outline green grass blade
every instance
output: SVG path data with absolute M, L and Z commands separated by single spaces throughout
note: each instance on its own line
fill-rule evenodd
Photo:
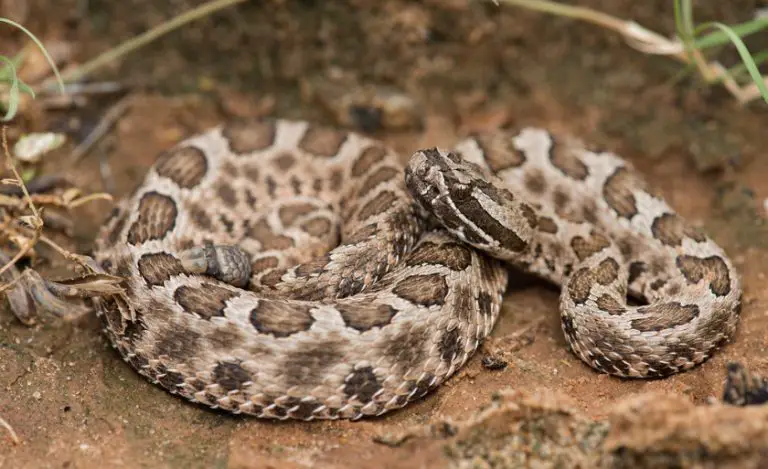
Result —
M 16 73 L 16 68 L 12 60 L 4 56 L 0 56 L 0 61 L 5 62 L 6 66 L 12 70 L 10 82 L 9 95 L 6 114 L 3 116 L 2 121 L 8 122 L 15 117 L 18 108 L 19 100 L 19 80 Z
M 682 27 L 683 35 L 686 41 L 687 42 L 692 41 L 695 35 L 694 32 L 694 26 L 692 6 L 691 0 L 678 0 L 680 5 L 679 11 L 680 15 L 680 26 Z
M 6 66 L 0 69 L 0 82 L 10 81 L 12 76 L 12 69 L 6 65 Z M 14 57 L 11 60 L 17 69 L 23 58 L 23 52 L 20 52 Z
M 22 25 L 6 18 L 0 17 L 0 23 L 4 23 L 9 24 L 21 30 L 31 38 L 40 49 L 53 70 L 55 74 L 61 93 L 66 95 L 66 92 L 62 78 L 56 65 L 39 39 Z
M 24 82 L 19 80 L 18 83 L 19 88 L 22 93 L 26 93 L 30 95 L 33 99 L 36 97 L 34 90 Z
M 725 44 L 731 42 L 729 35 L 722 31 L 716 31 L 701 37 L 695 39 L 693 43 L 694 47 L 701 49 L 712 47 Z M 742 38 L 768 28 L 768 18 L 761 18 L 749 22 L 743 23 L 729 27 L 735 34 Z
M 690 0 L 674 0 L 674 13 L 677 33 L 691 62 L 693 63 L 692 55 L 694 36 L 694 25 L 693 20 L 692 5 Z
M 718 29 L 728 36 L 736 48 L 744 64 L 751 77 L 758 88 L 765 102 L 768 103 L 768 89 L 765 84 L 762 76 L 755 62 L 748 49 L 739 36 L 734 32 L 728 26 L 718 22 L 711 22 L 700 25 L 696 29 L 699 31 L 706 29 L 714 28 Z
M 748 73 L 746 65 L 743 62 L 729 69 L 730 75 L 735 78 L 742 77 L 746 73 Z M 768 61 L 768 49 L 759 53 L 755 54 L 752 58 L 756 66 L 760 65 L 764 62 Z

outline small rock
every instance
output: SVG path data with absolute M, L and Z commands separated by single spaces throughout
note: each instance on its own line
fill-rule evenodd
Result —
M 423 128 L 425 116 L 421 104 L 406 93 L 393 87 L 380 85 L 359 85 L 354 79 L 340 77 L 332 80 L 323 78 L 303 81 L 302 86 L 302 93 L 305 99 L 316 102 L 332 115 L 338 125 L 366 132 L 415 130 Z
M 481 361 L 482 366 L 487 369 L 495 371 L 504 369 L 508 366 L 508 362 L 507 362 L 502 359 L 498 357 L 488 355 L 483 357 Z

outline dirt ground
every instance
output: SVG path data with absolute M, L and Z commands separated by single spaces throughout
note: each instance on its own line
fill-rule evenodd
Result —
M 374 134 L 406 154 L 426 146 L 448 147 L 469 132 L 528 123 L 565 131 L 626 156 L 682 215 L 700 225 L 730 254 L 743 277 L 744 294 L 741 323 L 736 338 L 696 370 L 658 381 L 625 381 L 595 373 L 568 351 L 559 323 L 557 289 L 520 275 L 512 278 L 501 317 L 491 338 L 459 373 L 425 399 L 383 417 L 359 422 L 263 422 L 202 409 L 154 387 L 129 368 L 110 347 L 94 314 L 69 324 L 50 320 L 33 328 L 21 325 L 5 307 L 0 313 L 0 413 L 22 441 L 16 445 L 0 427 L 0 468 L 180 467 L 249 468 L 355 467 L 768 467 L 768 409 L 760 407 L 734 408 L 711 403 L 722 396 L 726 362 L 736 361 L 768 377 L 768 290 L 763 288 L 768 262 L 768 231 L 763 201 L 768 199 L 768 159 L 765 154 L 768 108 L 760 101 L 743 108 L 719 86 L 706 87 L 670 59 L 639 54 L 614 34 L 590 25 L 520 9 L 464 0 L 272 1 L 243 3 L 181 29 L 97 73 L 93 80 L 116 80 L 132 88 L 135 97 L 114 128 L 79 164 L 66 164 L 71 145 L 46 158 L 41 174 L 62 174 L 85 191 L 109 191 L 119 198 L 137 185 L 158 153 L 178 140 L 233 116 L 274 115 L 337 124 L 334 112 L 355 86 L 385 86 L 420 104 L 421 127 L 402 130 L 380 129 Z M 30 0 L 24 24 L 45 40 L 67 45 L 78 63 L 202 1 Z M 52 111 L 34 102 L 9 132 L 67 129 L 76 144 L 93 129 L 116 98 L 89 99 L 84 107 Z M 671 1 L 583 0 L 579 3 L 670 35 L 674 27 Z M 71 235 L 51 235 L 69 249 L 88 254 L 95 232 L 112 206 L 100 201 L 75 210 Z M 697 3 L 700 20 L 716 19 L 731 24 L 750 19 L 760 0 Z M 43 247 L 35 267 L 47 277 L 66 275 L 66 263 Z M 11 55 L 25 41 L 6 27 L 0 35 L 0 50 Z M 482 366 L 483 357 L 501 353 L 509 365 L 494 372 Z M 747 43 L 753 51 L 768 49 L 766 34 Z M 725 50 L 718 59 L 733 64 L 737 57 Z

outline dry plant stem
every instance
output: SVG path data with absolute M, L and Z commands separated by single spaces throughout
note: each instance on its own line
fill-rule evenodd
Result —
M 92 149 L 96 142 L 102 138 L 115 124 L 120 117 L 127 111 L 133 100 L 133 95 L 128 95 L 121 99 L 115 104 L 109 108 L 97 125 L 88 135 L 73 151 L 70 157 L 70 164 L 74 165 Z
M 4 427 L 8 432 L 13 443 L 17 445 L 21 443 L 21 441 L 14 430 L 12 426 L 9 424 L 1 417 L 0 418 L 0 425 Z
M 571 6 L 545 0 L 492 0 L 497 4 L 502 3 L 588 22 L 616 32 L 622 35 L 630 46 L 646 54 L 661 55 L 669 56 L 687 65 L 694 65 L 707 83 L 720 82 L 742 105 L 761 96 L 760 91 L 756 85 L 752 83 L 742 86 L 736 82 L 719 62 L 707 62 L 700 50 L 693 48 L 689 53 L 679 40 L 670 40 L 632 21 L 622 20 L 601 12 L 584 7 Z M 764 81 L 768 85 L 768 77 L 764 77 Z
M 30 194 L 11 157 L 7 140 L 7 125 L 2 125 L 2 146 L 8 167 L 13 173 L 16 180 L 24 195 L 25 200 L 27 201 L 31 211 L 36 219 L 40 220 L 40 215 L 31 198 Z
M 188 23 L 206 16 L 218 10 L 246 1 L 247 0 L 213 0 L 188 11 L 141 34 L 124 42 L 118 46 L 107 51 L 82 65 L 71 70 L 63 75 L 63 81 L 71 82 L 83 79 L 98 69 L 117 60 L 127 54 Z M 35 91 L 43 91 L 50 83 L 44 82 L 35 89 Z
M 41 234 L 40 237 L 40 241 L 44 243 L 53 249 L 59 254 L 66 259 L 77 264 L 83 268 L 87 271 L 92 270 L 87 262 L 84 261 L 80 255 L 72 253 L 63 248 L 46 236 Z
M 34 233 L 32 237 L 13 258 L 0 269 L 0 276 L 14 265 L 36 244 L 41 234 L 43 222 L 39 212 L 32 201 L 29 193 L 22 179 L 15 166 L 11 157 L 7 142 L 7 125 L 2 125 L 2 147 L 6 161 L 7 166 L 10 168 L 23 192 L 35 220 Z
M 113 197 L 109 194 L 105 193 L 94 193 L 76 199 L 68 204 L 66 208 L 72 209 L 76 208 L 87 203 L 97 200 L 113 201 Z
M 561 4 L 544 0 L 494 0 L 494 3 L 502 2 L 507 4 L 520 6 L 529 9 L 571 18 L 578 19 L 620 32 L 626 30 L 628 22 L 619 19 L 604 13 L 593 10 L 588 8 Z

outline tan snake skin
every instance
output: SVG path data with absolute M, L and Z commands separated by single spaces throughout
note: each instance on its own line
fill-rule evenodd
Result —
M 135 193 L 117 208 L 98 239 L 96 260 L 108 272 L 125 277 L 125 293 L 98 300 L 109 339 L 133 368 L 169 391 L 210 406 L 266 418 L 327 419 L 380 415 L 425 395 L 457 371 L 491 331 L 498 316 L 508 272 L 501 259 L 562 286 L 561 309 L 563 332 L 574 353 L 597 370 L 624 377 L 661 377 L 685 370 L 702 362 L 735 332 L 741 295 L 740 280 L 729 259 L 716 244 L 683 221 L 662 199 L 650 192 L 626 162 L 611 153 L 589 151 L 576 142 L 533 128 L 467 138 L 452 153 L 429 149 L 414 154 L 404 172 L 401 158 L 377 141 L 352 133 L 289 120 L 235 121 L 184 141 L 162 155 Z M 645 303 L 641 306 L 627 305 L 628 294 Z

